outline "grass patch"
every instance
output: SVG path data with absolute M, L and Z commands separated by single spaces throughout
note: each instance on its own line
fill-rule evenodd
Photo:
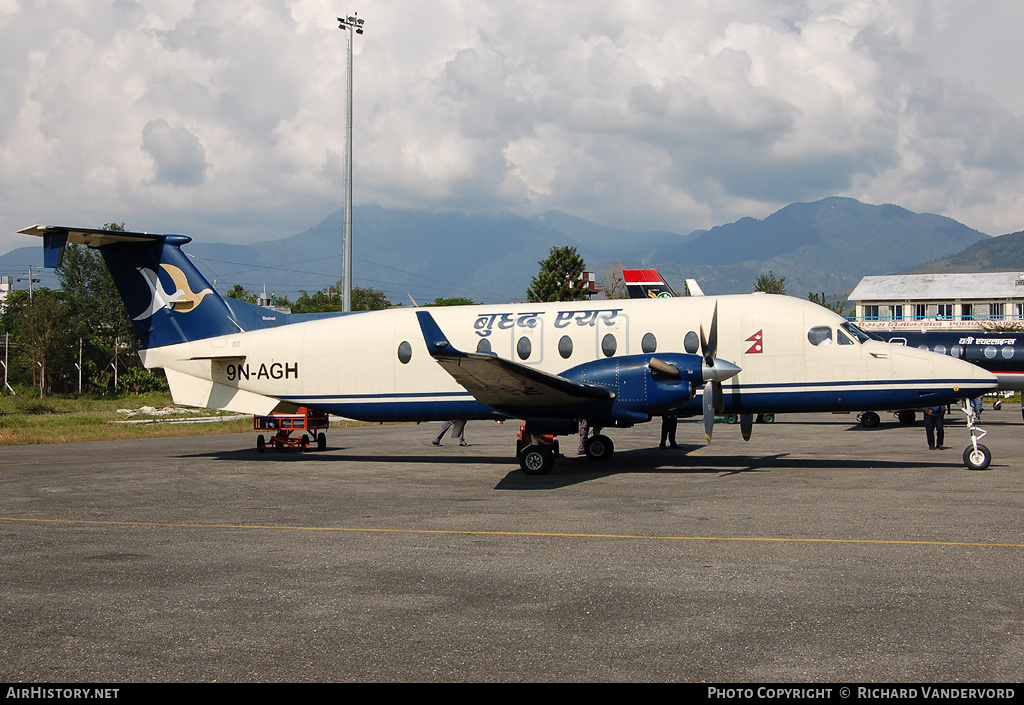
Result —
M 0 446 L 15 445 L 62 443 L 67 442 L 203 435 L 252 431 L 252 416 L 209 423 L 173 423 L 171 419 L 218 416 L 235 416 L 236 414 L 205 409 L 181 409 L 185 412 L 164 416 L 142 413 L 128 414 L 118 410 L 137 410 L 146 407 L 161 409 L 174 406 L 169 393 L 154 393 L 116 397 L 47 397 L 43 399 L 31 395 L 31 389 L 15 395 L 5 394 L 0 397 Z M 130 419 L 155 421 L 152 423 L 132 424 L 116 423 Z

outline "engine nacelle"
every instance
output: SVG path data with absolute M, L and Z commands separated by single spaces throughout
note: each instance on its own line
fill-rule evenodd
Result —
M 615 357 L 589 362 L 562 372 L 561 376 L 582 384 L 602 387 L 616 394 L 611 409 L 611 417 L 616 420 L 647 421 L 651 417 L 681 406 L 693 398 L 699 385 L 703 382 L 702 371 L 702 358 L 697 355 L 666 353 L 655 355 L 650 354 Z

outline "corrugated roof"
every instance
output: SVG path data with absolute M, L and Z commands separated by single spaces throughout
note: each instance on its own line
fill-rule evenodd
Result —
M 1024 272 L 996 272 L 992 273 L 968 273 L 868 276 L 864 277 L 851 293 L 848 301 L 891 301 L 910 300 L 915 301 L 965 299 L 977 300 L 1015 298 L 1024 299 Z

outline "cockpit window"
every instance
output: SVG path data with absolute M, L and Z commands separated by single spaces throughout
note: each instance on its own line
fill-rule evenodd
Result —
M 831 328 L 827 326 L 815 326 L 810 329 L 808 333 L 808 339 L 812 345 L 816 346 L 831 345 L 833 332 Z
M 836 331 L 836 338 L 837 342 L 841 345 L 855 345 L 854 341 L 849 337 L 840 329 Z
M 873 338 L 870 335 L 852 323 L 846 322 L 839 326 L 861 344 Z

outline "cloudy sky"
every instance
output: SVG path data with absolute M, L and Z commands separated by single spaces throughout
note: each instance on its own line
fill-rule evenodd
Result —
M 0 0 L 0 253 L 26 243 L 15 231 L 33 223 L 95 226 L 114 220 L 137 230 L 181 233 L 212 241 L 256 241 L 294 234 L 314 225 L 343 204 L 346 37 L 333 18 L 356 11 L 365 19 L 366 34 L 355 38 L 355 202 L 407 208 L 536 214 L 556 209 L 610 226 L 684 233 L 750 216 L 763 218 L 786 204 L 837 195 L 946 215 L 993 236 L 1024 229 L 1024 82 L 1020 76 L 1021 0 L 430 0 L 363 0 L 349 5 L 327 0 Z

